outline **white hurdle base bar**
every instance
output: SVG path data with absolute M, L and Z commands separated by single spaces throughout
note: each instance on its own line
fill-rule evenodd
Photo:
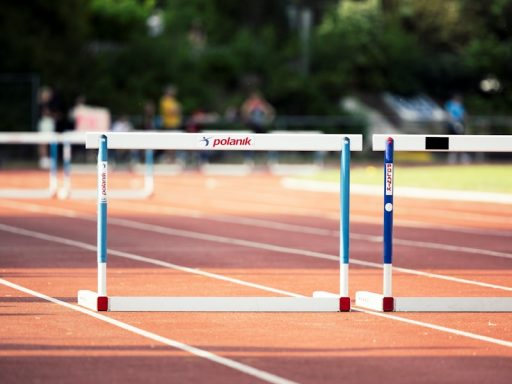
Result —
M 78 304 L 94 311 L 133 312 L 137 311 L 166 312 L 336 312 L 345 311 L 340 307 L 344 299 L 337 296 L 315 297 L 114 297 L 99 297 L 97 293 L 89 290 L 79 290 L 78 295 Z
M 384 295 L 365 291 L 356 292 L 355 305 L 361 307 L 377 311 L 388 312 L 392 311 L 397 312 L 512 312 L 512 297 L 385 297 Z

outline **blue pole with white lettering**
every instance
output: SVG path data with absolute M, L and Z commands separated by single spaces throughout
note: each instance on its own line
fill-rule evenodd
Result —
M 97 248 L 98 270 L 98 296 L 107 296 L 106 289 L 106 275 L 107 253 L 107 192 L 108 160 L 107 137 L 106 135 L 102 135 L 100 139 L 98 155 L 98 208 L 97 237 Z
M 392 297 L 392 282 L 391 278 L 393 247 L 392 249 L 393 233 L 393 187 L 394 165 L 393 160 L 394 146 L 394 142 L 392 138 L 387 138 L 385 149 L 384 174 L 384 231 L 383 235 L 384 255 L 384 274 L 383 293 L 385 297 Z

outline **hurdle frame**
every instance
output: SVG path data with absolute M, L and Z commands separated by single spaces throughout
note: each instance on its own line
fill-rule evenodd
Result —
M 0 197 L 4 198 L 29 199 L 45 199 L 52 198 L 57 194 L 58 186 L 58 149 L 59 137 L 57 133 L 49 132 L 0 132 L 0 144 L 4 145 L 11 144 L 49 145 L 50 149 L 50 157 L 49 176 L 48 187 L 43 189 L 37 188 L 33 189 L 19 188 L 0 189 Z
M 329 312 L 350 311 L 350 299 L 348 295 L 349 239 L 349 203 L 350 151 L 362 151 L 362 135 L 319 135 L 309 134 L 293 135 L 243 134 L 221 133 L 209 135 L 188 133 L 182 135 L 163 133 L 131 133 L 89 133 L 86 137 L 86 148 L 98 148 L 98 189 L 97 256 L 97 291 L 83 290 L 78 291 L 78 304 L 95 311 L 156 311 L 245 312 Z M 340 294 L 314 292 L 311 297 L 167 297 L 113 297 L 107 295 L 107 193 L 108 167 L 107 158 L 108 148 L 117 149 L 145 149 L 266 151 L 270 150 L 297 151 L 308 151 L 320 149 L 330 151 L 339 151 L 341 160 L 340 201 L 340 254 Z M 217 148 L 215 143 L 220 143 Z
M 63 146 L 63 174 L 62 185 L 58 192 L 58 197 L 62 199 L 95 199 L 97 192 L 95 189 L 73 189 L 71 180 L 72 160 L 72 144 L 79 144 L 84 145 L 86 140 L 86 132 L 65 132 L 60 135 L 60 141 Z M 152 150 L 145 150 L 144 179 L 143 187 L 139 189 L 118 189 L 110 191 L 111 198 L 128 199 L 144 199 L 153 195 L 154 191 L 154 158 Z
M 395 151 L 476 152 L 512 152 L 512 135 L 391 135 L 375 134 L 373 138 L 373 151 L 384 151 L 384 203 L 383 270 L 383 294 L 365 291 L 356 291 L 355 306 L 383 312 L 512 312 L 512 297 L 394 297 L 392 293 L 393 222 L 394 166 L 393 155 Z

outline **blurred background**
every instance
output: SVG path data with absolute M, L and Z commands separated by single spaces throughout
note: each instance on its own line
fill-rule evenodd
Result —
M 264 123 L 266 130 L 317 130 L 328 133 L 350 132 L 359 133 L 389 132 L 450 133 L 450 118 L 446 103 L 455 97 L 464 107 L 464 132 L 476 134 L 512 134 L 512 0 L 244 0 L 33 0 L 29 2 L 3 1 L 0 16 L 0 131 L 46 130 L 39 123 L 44 114 L 51 116 L 55 125 L 46 129 L 60 131 L 74 129 L 73 109 L 80 104 L 107 109 L 118 130 L 139 129 L 242 129 L 248 127 L 243 105 L 250 94 L 256 92 L 270 111 Z M 166 125 L 164 98 L 170 89 L 176 120 Z

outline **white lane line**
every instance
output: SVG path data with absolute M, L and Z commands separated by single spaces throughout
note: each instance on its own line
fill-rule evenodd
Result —
M 210 217 L 205 216 L 198 211 L 189 211 L 185 210 L 182 214 L 191 216 L 196 219 L 210 220 L 225 223 L 249 225 L 261 228 L 272 229 L 323 236 L 335 237 L 339 237 L 339 231 L 315 227 L 283 223 L 266 220 L 239 217 L 219 216 Z M 395 245 L 401 245 L 411 247 L 415 247 L 461 253 L 467 253 L 502 258 L 512 259 L 512 254 L 504 252 L 483 249 L 463 246 L 459 246 L 440 243 L 403 239 L 394 237 L 393 241 Z M 159 213 L 168 213 L 177 214 L 180 210 L 172 208 L 162 207 L 158 210 L 155 206 L 148 204 L 144 204 L 142 208 L 134 209 L 147 212 L 149 209 Z M 359 240 L 382 243 L 382 236 L 377 236 L 355 233 L 351 233 L 351 238 Z M 133 204 L 128 209 L 134 210 Z M 512 236 L 512 232 L 507 235 Z
M 176 270 L 225 281 L 254 288 L 284 295 L 290 295 L 290 292 L 268 287 L 234 278 L 201 270 L 197 268 L 192 268 L 164 261 L 113 249 L 108 248 L 108 255 L 110 255 L 141 262 L 155 265 Z M 0 230 L 19 235 L 36 238 L 42 240 L 75 247 L 94 252 L 96 252 L 96 245 L 86 243 L 62 237 L 11 226 L 0 223 Z M 301 298 L 301 295 L 296 296 Z
M 119 225 L 128 228 L 187 238 L 191 238 L 196 240 L 209 241 L 226 244 L 235 245 L 257 249 L 266 250 L 278 253 L 282 253 L 335 261 L 339 261 L 339 257 L 335 255 L 331 255 L 324 253 L 257 242 L 195 232 L 171 228 L 152 224 L 148 224 L 125 219 L 115 218 L 109 218 L 109 223 Z M 408 274 L 438 279 L 488 288 L 508 291 L 512 291 L 512 287 L 505 286 L 449 276 L 393 266 L 393 270 Z M 18 205 L 12 204 L 9 208 L 20 207 L 16 209 L 28 209 L 35 212 L 46 213 L 57 215 L 57 210 L 53 210 L 53 208 L 43 207 L 33 204 L 31 208 L 23 208 Z M 375 263 L 352 258 L 349 263 L 357 265 L 374 268 L 383 269 L 382 263 Z M 96 221 L 96 217 L 91 215 L 75 214 L 71 216 L 72 210 L 64 210 L 64 216 L 91 221 Z M 369 236 L 375 240 L 376 236 Z
M 388 319 L 396 320 L 401 322 L 428 328 L 442 332 L 453 334 L 460 336 L 466 337 L 477 340 L 491 343 L 506 347 L 512 347 L 512 341 L 494 338 L 469 332 L 447 327 L 424 322 L 410 319 L 387 313 L 382 313 L 364 309 L 359 307 L 354 307 L 353 310 L 364 313 Z
M 194 211 L 194 218 L 198 218 L 226 223 L 249 225 L 262 228 L 280 230 L 314 235 L 334 237 L 339 237 L 339 231 L 307 226 L 283 223 L 265 220 L 239 217 L 207 217 L 203 216 L 198 212 Z M 423 248 L 459 253 L 465 253 L 495 257 L 500 258 L 512 259 L 512 253 L 503 252 L 477 248 L 440 243 L 396 238 L 393 239 L 395 245 Z M 356 240 L 360 240 L 378 243 L 382 243 L 382 236 L 378 236 L 363 234 L 351 233 L 350 237 Z M 79 214 L 75 211 L 67 209 L 56 208 L 54 212 L 61 212 L 62 215 L 69 217 L 76 217 L 81 216 L 89 218 L 92 215 Z M 29 208 L 38 212 L 52 213 L 49 208 L 40 209 L 42 207 L 35 204 L 27 204 L 21 203 Z M 13 201 L 8 204 L 2 204 L 0 201 L 0 205 L 9 207 L 18 206 L 22 209 L 19 203 Z M 161 207 L 158 213 L 167 213 L 166 207 Z M 172 213 L 176 213 L 175 209 L 171 209 Z
M 0 283 L 3 285 L 49 302 L 56 304 L 97 319 L 127 331 L 143 337 L 196 356 L 235 370 L 269 383 L 280 384 L 292 384 L 296 382 L 284 378 L 225 357 L 220 356 L 206 350 L 195 347 L 176 340 L 161 336 L 157 334 L 134 326 L 109 317 L 99 313 L 91 311 L 80 306 L 68 303 L 22 286 L 0 278 Z
M 508 347 L 512 347 L 512 342 L 506 340 L 494 338 L 473 333 L 420 321 L 412 320 L 395 315 L 371 311 L 357 307 L 353 310 L 370 315 L 381 317 L 443 332 L 503 346 Z M 15 227 L 7 230 L 17 234 L 36 237 L 40 239 L 62 243 L 69 245 L 73 245 L 81 248 L 85 245 L 87 249 L 96 247 L 84 243 L 69 239 L 61 238 Z M 278 291 L 284 295 L 296 297 L 305 297 L 302 295 L 257 284 L 253 284 L 236 279 L 232 279 L 226 276 L 208 273 L 208 276 L 214 278 L 248 286 L 267 291 L 275 292 Z M 66 306 L 84 313 L 101 319 L 105 318 L 109 320 L 108 322 L 117 322 L 108 317 L 101 315 L 78 306 L 62 302 Z M 174 268 L 170 263 L 160 264 L 159 261 L 140 256 L 132 255 L 136 257 L 130 259 Z M 122 257 L 131 256 L 127 253 L 108 250 L 111 254 Z M 202 271 L 186 268 L 180 269 L 190 273 L 203 274 Z M 0 279 L 0 282 L 11 287 L 16 284 Z M 59 300 L 45 296 L 51 301 L 60 304 Z M 0 229 L 5 230 L 6 225 L 0 225 Z M 25 288 L 27 293 L 32 294 L 29 289 Z M 180 344 L 179 342 L 173 341 Z
M 130 202 L 129 204 L 118 201 L 116 205 L 117 208 L 125 206 L 123 209 L 140 212 L 149 212 L 161 214 L 181 215 L 199 219 L 203 219 L 225 223 L 242 224 L 265 228 L 265 227 L 278 229 L 295 232 L 315 234 L 330 236 L 338 236 L 340 232 L 321 228 L 279 222 L 261 219 L 248 218 L 239 216 L 230 216 L 208 215 L 203 212 L 196 210 L 183 208 L 163 206 L 152 204 L 145 202 Z M 505 237 L 510 238 L 512 231 L 491 230 L 487 230 L 440 225 L 430 225 L 426 223 L 404 220 L 398 220 L 393 224 L 398 227 L 429 229 L 437 231 L 442 231 L 466 233 L 482 236 Z M 355 215 L 351 215 L 351 219 L 355 222 L 382 225 L 382 219 L 369 216 Z M 328 217 L 339 221 L 339 215 L 331 215 Z

